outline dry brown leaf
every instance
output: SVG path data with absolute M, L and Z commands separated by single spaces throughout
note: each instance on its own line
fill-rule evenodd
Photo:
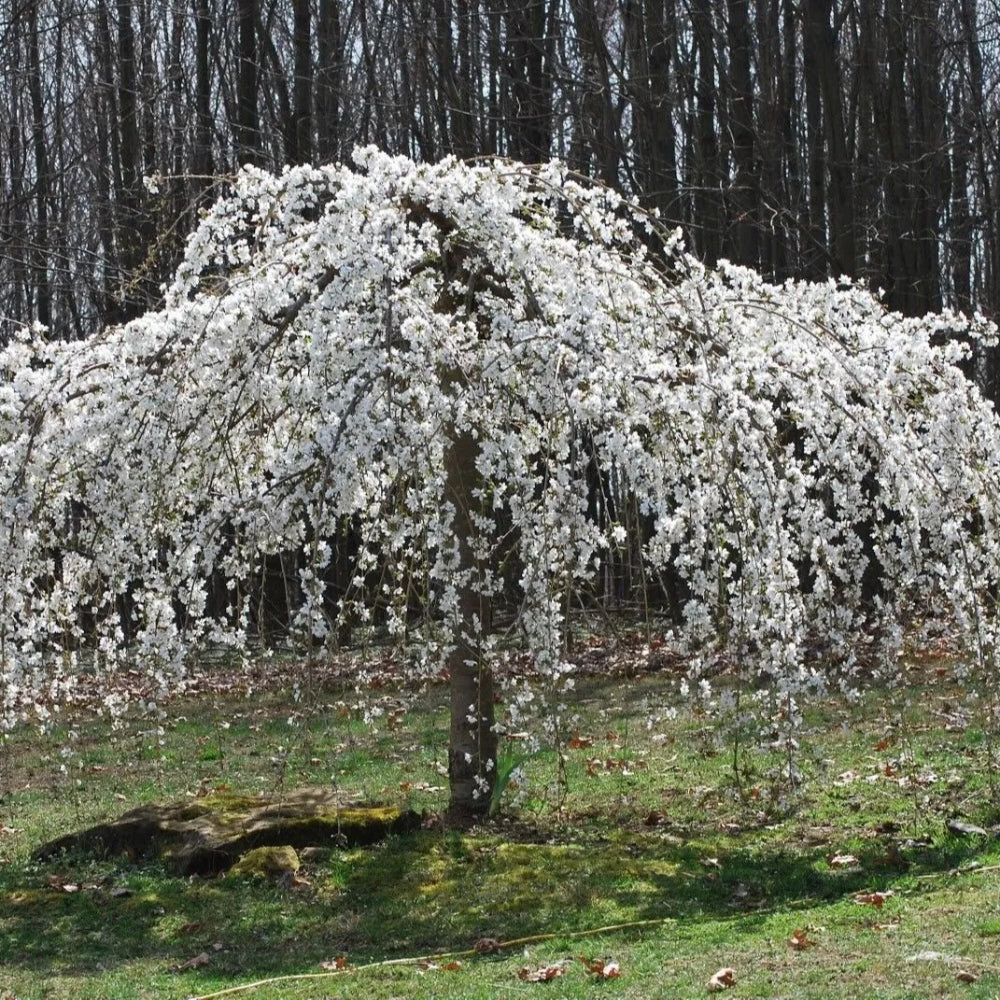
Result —
M 320 967 L 327 971 L 341 971 L 347 968 L 348 963 L 346 956 L 338 956 L 334 959 L 325 961 L 320 963 Z
M 417 962 L 417 969 L 423 972 L 432 971 L 457 971 L 461 969 L 462 965 L 461 961 L 455 960 L 440 964 L 427 960 L 422 960 Z
M 979 975 L 967 970 L 958 970 L 955 977 L 959 981 L 965 983 L 973 983 L 979 980 Z
M 494 952 L 500 949 L 501 943 L 496 937 L 484 937 L 477 940 L 473 947 L 476 952 L 482 954 L 486 954 Z
M 730 988 L 735 985 L 735 970 L 728 967 L 723 967 L 710 977 L 707 988 L 711 991 L 721 991 Z
M 896 930 L 901 923 L 897 920 L 886 922 L 877 922 L 873 921 L 866 924 L 867 927 L 872 930 L 882 932 L 890 932 Z
M 860 864 L 860 858 L 851 854 L 834 854 L 828 858 L 828 862 L 831 867 L 836 868 L 852 867 Z
M 802 951 L 814 947 L 819 943 L 815 940 L 810 938 L 805 930 L 801 929 L 795 929 L 788 940 L 789 946 L 796 950 Z
M 855 903 L 861 905 L 871 905 L 881 910 L 886 900 L 894 894 L 892 890 L 887 890 L 880 892 L 858 893 L 854 898 Z
M 79 883 L 67 880 L 65 877 L 57 874 L 48 874 L 46 881 L 47 886 L 52 889 L 69 894 L 79 892 L 82 886 Z
M 187 971 L 206 966 L 211 963 L 211 958 L 207 952 L 203 952 L 184 962 L 171 967 L 171 971 L 176 972 L 180 972 Z
M 560 962 L 534 969 L 527 967 L 522 967 L 517 974 L 519 979 L 528 982 L 546 982 L 565 975 L 565 962 Z
M 607 979 L 621 977 L 620 965 L 616 962 L 611 960 L 597 959 L 589 959 L 584 956 L 578 956 L 579 960 L 585 967 L 589 973 L 595 976 Z

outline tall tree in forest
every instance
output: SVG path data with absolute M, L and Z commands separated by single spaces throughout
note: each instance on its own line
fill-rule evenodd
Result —
M 759 217 L 758 165 L 756 161 L 753 90 L 751 81 L 750 36 L 748 0 L 728 0 L 727 36 L 729 52 L 727 87 L 729 132 L 735 169 L 731 187 L 729 217 L 733 228 L 734 260 L 747 266 L 758 267 L 760 230 Z
M 259 57 L 258 34 L 259 0 L 236 0 L 237 51 L 238 71 L 237 77 L 235 134 L 238 163 L 255 163 L 260 161 L 263 147 L 259 111 Z
M 696 67 L 693 83 L 693 98 L 690 112 L 692 161 L 689 167 L 689 184 L 693 191 L 691 223 L 693 244 L 708 264 L 715 264 L 723 251 L 723 219 L 722 196 L 724 181 L 719 149 L 717 111 L 719 104 L 717 64 L 718 53 L 715 44 L 714 4 L 709 0 L 691 0 L 691 14 L 694 59 Z
M 662 219 L 676 225 L 681 225 L 682 215 L 678 192 L 675 108 L 678 104 L 672 78 L 677 29 L 676 0 L 626 0 L 623 13 L 628 70 L 628 92 L 631 99 L 635 145 L 633 172 L 643 201 L 660 213 Z
M 48 148 L 48 138 L 46 134 L 39 33 L 38 0 L 29 0 L 25 9 L 27 20 L 28 86 L 30 96 L 32 149 L 34 154 L 35 224 L 31 242 L 31 272 L 34 289 L 35 314 L 39 322 L 47 326 L 51 324 L 52 316 L 51 290 L 49 276 L 49 215 L 50 179 Z
M 316 27 L 317 47 L 317 66 L 314 79 L 315 87 L 315 109 L 317 140 L 317 159 L 321 162 L 330 162 L 338 158 L 340 147 L 339 141 L 341 108 L 341 91 L 343 80 L 343 37 L 340 13 L 340 0 L 320 0 Z

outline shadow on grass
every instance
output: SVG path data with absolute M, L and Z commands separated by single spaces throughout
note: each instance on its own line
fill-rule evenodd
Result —
M 838 902 L 863 889 L 884 889 L 915 874 L 947 871 L 974 855 L 975 845 L 947 839 L 913 857 L 909 873 L 883 864 L 876 843 L 855 869 L 832 870 L 820 850 L 800 850 L 750 837 L 711 846 L 712 858 L 705 857 L 707 841 L 680 842 L 643 830 L 618 830 L 604 837 L 554 843 L 510 841 L 488 831 L 473 835 L 427 832 L 389 840 L 374 848 L 338 853 L 307 874 L 311 886 L 294 889 L 257 879 L 176 880 L 155 867 L 74 866 L 68 858 L 44 868 L 8 868 L 0 873 L 0 948 L 6 968 L 47 975 L 90 976 L 131 963 L 147 963 L 164 971 L 204 952 L 212 959 L 204 971 L 214 980 L 256 978 L 306 971 L 339 954 L 349 953 L 354 964 L 383 957 L 469 948 L 484 935 L 507 941 L 538 934 L 567 934 L 586 929 L 643 920 L 725 921 L 726 933 L 754 930 L 771 913 Z M 55 872 L 82 888 L 68 892 L 48 885 Z

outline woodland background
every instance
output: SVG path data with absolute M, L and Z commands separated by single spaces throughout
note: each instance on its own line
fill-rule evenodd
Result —
M 889 306 L 911 315 L 947 307 L 995 315 L 1000 309 L 1000 99 L 1000 5 L 994 0 L 281 0 L 1 0 L 0 16 L 0 337 L 35 319 L 59 338 L 76 338 L 154 307 L 200 207 L 213 198 L 215 180 L 246 161 L 276 170 L 284 164 L 348 159 L 357 144 L 371 144 L 421 160 L 496 155 L 536 162 L 553 156 L 638 198 L 684 230 L 689 248 L 710 263 L 722 257 L 754 267 L 771 279 L 850 275 L 882 290 Z M 1000 362 L 983 349 L 975 370 L 989 396 L 1000 395 Z

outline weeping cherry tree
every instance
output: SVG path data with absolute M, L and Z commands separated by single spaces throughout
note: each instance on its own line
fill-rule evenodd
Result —
M 960 370 L 970 338 L 993 336 L 986 323 L 951 315 L 905 320 L 851 283 L 765 285 L 754 273 L 729 265 L 707 271 L 640 209 L 554 163 L 534 168 L 506 161 L 420 165 L 367 149 L 350 166 L 296 167 L 276 176 L 248 166 L 199 223 L 160 310 L 79 343 L 49 343 L 41 329 L 26 330 L 0 354 L 0 494 L 2 498 L 0 653 L 4 725 L 51 710 L 82 676 L 138 665 L 170 690 L 201 647 L 223 643 L 245 652 L 257 626 L 249 585 L 269 558 L 295 552 L 290 635 L 314 656 L 378 627 L 417 678 L 447 674 L 451 690 L 449 774 L 455 816 L 484 813 L 496 783 L 498 735 L 493 670 L 504 649 L 520 648 L 555 689 L 573 683 L 565 643 L 568 611 L 624 553 L 637 560 L 650 587 L 671 594 L 670 641 L 688 654 L 693 681 L 724 657 L 739 680 L 737 712 L 794 727 L 803 698 L 837 675 L 850 685 L 857 637 L 877 620 L 891 652 L 914 609 L 934 608 L 962 624 L 977 655 L 976 683 L 993 691 L 1000 440 L 996 418 Z M 511 710 L 528 708 L 528 693 L 507 690 Z

